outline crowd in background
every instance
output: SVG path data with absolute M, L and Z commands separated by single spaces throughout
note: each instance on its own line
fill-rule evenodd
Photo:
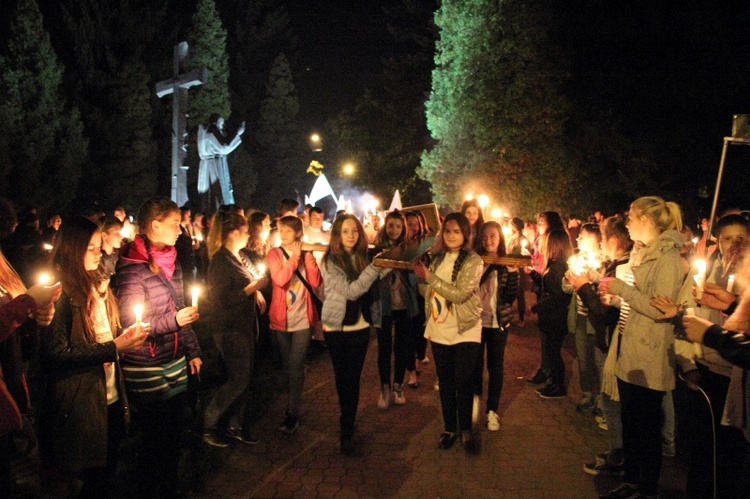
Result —
M 43 492 L 58 497 L 105 497 L 114 493 L 120 443 L 131 430 L 139 433 L 137 489 L 140 497 L 179 497 L 180 438 L 189 426 L 190 380 L 200 379 L 204 355 L 193 326 L 207 327 L 227 375 L 196 416 L 205 445 L 257 444 L 249 398 L 258 348 L 265 342 L 279 358 L 287 400 L 277 430 L 293 435 L 301 424 L 306 360 L 311 345 L 328 350 L 340 408 L 339 441 L 342 455 L 357 454 L 356 421 L 363 367 L 372 332 L 377 339 L 378 399 L 373 402 L 381 411 L 407 404 L 408 390 L 420 389 L 417 367 L 435 362 L 444 428 L 436 447 L 447 451 L 458 441 L 468 455 L 480 454 L 479 427 L 499 431 L 505 348 L 509 333 L 535 314 L 540 335 L 540 364 L 526 379 L 542 399 L 567 400 L 569 378 L 561 352 L 567 335 L 572 334 L 581 394 L 575 408 L 609 433 L 609 448 L 582 465 L 586 474 L 622 476 L 622 484 L 602 497 L 657 497 L 662 456 L 675 456 L 677 438 L 690 453 L 687 492 L 693 497 L 742 497 L 749 489 L 750 338 L 750 299 L 743 299 L 750 271 L 745 262 L 750 223 L 737 209 L 720 214 L 710 235 L 708 218 L 701 220 L 694 238 L 678 205 L 652 196 L 636 199 L 626 212 L 605 218 L 600 211 L 583 221 L 552 211 L 541 212 L 533 222 L 511 217 L 485 221 L 480 204 L 472 200 L 431 228 L 421 211 L 394 211 L 362 220 L 340 211 L 329 224 L 322 209 L 283 199 L 275 215 L 225 204 L 211 217 L 159 197 L 146 200 L 132 220 L 120 206 L 108 214 L 95 209 L 70 218 L 52 214 L 43 230 L 36 210 L 28 209 L 17 215 L 11 203 L 0 199 L 0 414 L 0 497 L 14 495 L 12 461 L 18 453 L 15 436 L 23 433 L 39 443 Z M 436 243 L 409 268 L 377 265 L 377 256 L 431 234 Z M 674 390 L 687 387 L 685 429 L 677 436 Z M 528 265 L 497 264 L 505 256 L 528 257 Z

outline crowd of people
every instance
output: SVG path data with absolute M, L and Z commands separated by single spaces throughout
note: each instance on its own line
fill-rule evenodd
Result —
M 44 491 L 56 497 L 105 497 L 112 495 L 120 444 L 134 422 L 139 432 L 137 489 L 140 497 L 179 496 L 180 439 L 185 430 L 190 378 L 200 378 L 203 353 L 193 326 L 200 319 L 218 351 L 227 376 L 200 411 L 200 426 L 206 446 L 257 445 L 249 399 L 258 342 L 266 338 L 280 357 L 287 399 L 277 430 L 293 435 L 300 425 L 306 360 L 311 343 L 323 345 L 331 359 L 340 411 L 339 450 L 347 456 L 357 453 L 356 424 L 362 373 L 372 331 L 377 340 L 378 409 L 407 404 L 408 389 L 420 388 L 416 367 L 429 363 L 428 343 L 437 375 L 443 426 L 436 447 L 447 451 L 458 440 L 468 455 L 480 454 L 479 418 L 489 431 L 499 431 L 506 343 L 513 324 L 523 327 L 527 318 L 536 313 L 540 339 L 540 364 L 526 379 L 542 399 L 563 400 L 569 395 L 562 351 L 566 334 L 573 334 L 581 394 L 575 408 L 609 433 L 609 448 L 582 465 L 586 474 L 622 476 L 622 484 L 602 498 L 657 497 L 663 455 L 675 454 L 675 404 L 671 393 L 684 381 L 691 416 L 679 436 L 691 456 L 687 492 L 693 497 L 743 497 L 750 488 L 750 335 L 749 265 L 743 262 L 750 239 L 750 221 L 731 211 L 717 219 L 714 232 L 692 239 L 679 206 L 652 195 L 635 200 L 626 212 L 606 218 L 598 212 L 584 223 L 554 211 L 541 212 L 533 222 L 510 217 L 485 221 L 480 205 L 471 199 L 431 229 L 421 211 L 393 211 L 364 224 L 355 215 L 339 211 L 327 231 L 324 210 L 283 199 L 275 216 L 226 204 L 209 217 L 161 197 L 146 200 L 132 221 L 121 207 L 108 214 L 95 210 L 65 219 L 54 213 L 43 231 L 33 209 L 17 217 L 10 203 L 0 199 L 0 497 L 13 496 L 14 434 L 38 435 Z M 376 257 L 411 240 L 421 241 L 432 234 L 436 243 L 408 267 L 377 264 Z M 496 263 L 505 256 L 529 257 L 526 267 Z M 484 370 L 489 381 L 483 401 Z

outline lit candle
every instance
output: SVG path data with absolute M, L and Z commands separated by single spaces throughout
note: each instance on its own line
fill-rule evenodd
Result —
M 44 250 L 49 251 L 51 251 L 53 249 L 53 245 L 52 245 L 48 243 L 44 243 L 43 246 Z
M 135 322 L 137 328 L 141 325 L 143 316 L 143 306 L 142 304 L 138 304 L 133 307 L 133 309 L 135 317 Z
M 696 299 L 700 300 L 703 298 L 705 277 L 706 269 L 706 262 L 703 260 L 696 260 L 695 264 L 698 271 L 694 278 L 696 285 L 696 294 L 695 292 Z
M 693 237 L 695 238 L 692 238 L 692 242 L 694 245 L 698 245 L 697 244 L 699 240 L 697 237 Z
M 728 292 L 734 292 L 735 275 L 730 273 L 727 284 L 727 288 L 726 288 Z
M 498 208 L 496 208 L 491 211 L 491 218 L 497 220 L 501 219 L 502 217 L 502 211 Z M 503 232 L 505 232 L 505 228 L 503 228 Z
M 191 288 L 192 306 L 196 308 L 198 307 L 198 303 L 200 292 L 200 287 L 198 286 L 194 286 Z
M 489 206 L 490 202 L 489 197 L 483 194 L 478 196 L 478 203 L 480 207 L 483 211 L 487 206 Z
M 687 307 L 685 310 L 685 315 L 690 316 L 695 316 L 695 309 L 692 307 Z
M 262 241 L 265 242 L 268 240 L 269 236 L 269 232 L 267 231 L 263 231 L 260 236 Z
M 203 236 L 201 232 L 197 232 L 195 236 L 196 240 L 199 242 L 203 241 Z
M 530 253 L 528 249 L 527 250 L 528 244 L 528 240 L 524 239 L 521 241 L 522 249 L 522 255 L 526 255 L 526 256 L 530 255 Z
M 42 285 L 47 285 L 50 283 L 51 279 L 50 275 L 46 273 L 41 273 L 38 279 L 38 283 Z
M 260 274 L 263 275 L 266 273 L 266 268 L 265 264 L 261 263 L 260 262 L 257 266 L 257 268 Z
M 307 243 L 309 242 L 309 237 L 307 235 L 303 235 L 302 240 L 302 242 Z
M 467 193 L 465 197 L 466 202 L 467 201 L 470 201 L 474 199 L 474 197 L 472 193 Z

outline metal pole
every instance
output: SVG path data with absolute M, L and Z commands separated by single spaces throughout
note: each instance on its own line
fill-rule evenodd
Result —
M 723 171 L 729 142 L 733 139 L 729 137 L 725 137 L 723 147 L 718 173 L 715 190 L 708 226 L 708 233 L 706 239 L 706 246 L 705 246 L 703 258 L 706 259 L 708 255 L 708 246 L 713 228 L 716 212 L 721 184 L 723 176 Z

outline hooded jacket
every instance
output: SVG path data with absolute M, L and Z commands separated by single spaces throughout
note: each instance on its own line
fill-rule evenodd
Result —
M 657 323 L 655 318 L 663 314 L 648 303 L 655 295 L 664 296 L 675 300 L 683 279 L 683 269 L 679 252 L 683 244 L 684 236 L 675 230 L 667 230 L 659 235 L 651 244 L 633 252 L 630 261 L 631 269 L 634 275 L 635 285 L 630 286 L 620 279 L 615 279 L 611 286 L 612 293 L 621 297 L 630 305 L 631 310 L 621 335 L 615 373 L 618 378 L 629 383 L 655 390 L 664 391 L 675 389 L 674 365 L 675 359 L 673 327 L 672 323 Z

